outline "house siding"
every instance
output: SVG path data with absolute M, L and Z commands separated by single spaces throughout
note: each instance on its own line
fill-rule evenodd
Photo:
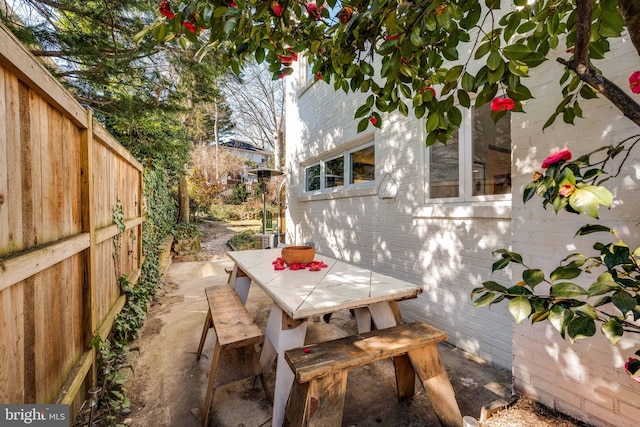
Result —
M 515 115 L 512 124 L 513 158 L 512 170 L 515 193 L 512 205 L 513 250 L 522 254 L 526 264 L 549 273 L 570 253 L 593 253 L 592 246 L 595 241 L 608 242 L 606 234 L 600 233 L 579 237 L 573 237 L 579 226 L 596 221 L 587 217 L 543 209 L 539 198 L 524 205 L 519 195 L 549 153 L 568 147 L 576 157 L 607 144 L 615 144 L 630 136 L 639 134 L 639 129 L 605 99 L 581 101 L 585 119 L 576 119 L 576 126 L 566 125 L 559 119 L 543 132 L 541 128 L 561 98 L 558 81 L 563 69 L 554 61 L 548 61 L 528 81 L 535 99 L 525 104 L 527 114 Z M 628 333 L 616 346 L 612 346 L 599 331 L 593 338 L 572 343 L 562 340 L 556 330 L 547 322 L 533 325 L 526 321 L 513 329 L 513 374 L 515 391 L 534 396 L 543 403 L 596 426 L 639 426 L 640 387 L 624 373 L 624 363 L 640 346 L 640 338 Z M 640 151 L 636 149 L 631 155 L 619 177 L 607 183 L 614 194 L 614 208 L 600 208 L 601 223 L 620 231 L 626 242 L 634 248 L 640 245 L 638 222 Z M 628 41 L 613 44 L 610 59 L 595 63 L 606 76 L 628 93 L 628 76 L 640 67 L 638 56 Z M 596 274 L 580 279 L 579 283 L 587 288 L 595 279 Z
M 533 71 L 527 82 L 535 98 L 524 105 L 526 113 L 512 115 L 512 198 L 511 202 L 440 204 L 425 204 L 424 135 L 421 121 L 396 115 L 385 115 L 382 130 L 369 130 L 357 135 L 354 110 L 364 102 L 364 95 L 333 91 L 333 84 L 318 82 L 300 91 L 295 77 L 289 77 L 287 107 L 287 151 L 288 189 L 287 244 L 315 242 L 319 253 L 349 261 L 418 284 L 425 290 L 418 298 L 401 303 L 401 311 L 406 319 L 424 321 L 448 332 L 450 342 L 498 366 L 512 370 L 514 391 L 532 396 L 547 405 L 596 426 L 637 426 L 640 415 L 640 387 L 625 374 L 623 364 L 640 346 L 639 337 L 628 334 L 614 347 L 599 333 L 591 339 L 571 343 L 563 340 L 548 322 L 514 324 L 505 304 L 474 309 L 469 292 L 489 279 L 506 284 L 517 281 L 522 271 L 507 269 L 491 274 L 492 250 L 509 247 L 523 255 L 525 264 L 550 272 L 569 252 L 589 252 L 594 242 L 607 237 L 599 234 L 573 238 L 578 226 L 594 221 L 564 212 L 545 211 L 537 198 L 524 205 L 521 199 L 522 190 L 548 154 L 567 146 L 576 156 L 639 133 L 637 128 L 605 99 L 582 101 L 585 119 L 576 119 L 576 126 L 564 125 L 561 118 L 543 132 L 543 125 L 562 97 L 558 81 L 564 69 L 553 60 Z M 300 164 L 357 140 L 366 140 L 371 133 L 376 143 L 376 183 L 371 188 L 304 195 Z M 619 177 L 609 183 L 616 200 L 613 210 L 601 209 L 602 223 L 621 231 L 633 247 L 640 245 L 638 228 L 640 197 L 640 150 L 635 149 Z M 638 56 L 628 41 L 613 43 L 610 58 L 595 64 L 617 84 L 628 91 L 628 74 L 640 68 Z M 399 192 L 395 200 L 380 200 L 376 191 L 386 172 L 397 182 Z M 586 278 L 581 284 L 588 286 L 593 280 Z

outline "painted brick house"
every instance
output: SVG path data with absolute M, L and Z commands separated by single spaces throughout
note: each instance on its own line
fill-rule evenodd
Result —
M 319 252 L 419 284 L 425 289 L 419 298 L 401 303 L 401 310 L 406 319 L 424 321 L 448 332 L 451 343 L 513 373 L 514 392 L 527 394 L 551 407 L 598 426 L 637 426 L 640 419 L 640 386 L 625 374 L 623 364 L 640 346 L 640 337 L 627 334 L 614 348 L 599 332 L 596 337 L 571 344 L 563 340 L 548 322 L 531 325 L 528 320 L 516 326 L 504 303 L 487 308 L 475 308 L 469 293 L 487 279 L 509 284 L 519 281 L 520 271 L 504 270 L 491 274 L 494 249 L 509 248 L 524 255 L 526 263 L 549 272 L 569 253 L 587 251 L 600 236 L 573 237 L 579 226 L 590 222 L 589 218 L 543 209 L 539 198 L 523 205 L 521 191 L 547 155 L 566 146 L 578 156 L 600 146 L 615 143 L 640 132 L 636 126 L 605 100 L 592 100 L 583 104 L 585 119 L 577 119 L 574 127 L 559 120 L 543 133 L 542 127 L 561 99 L 558 81 L 564 70 L 553 60 L 533 70 L 527 83 L 535 98 L 523 105 L 527 114 L 515 114 L 493 126 L 487 106 L 476 111 L 466 111 L 457 138 L 446 146 L 425 147 L 424 121 L 396 114 L 385 115 L 382 130 L 372 127 L 358 134 L 354 113 L 366 96 L 333 91 L 333 84 L 314 82 L 303 63 L 288 80 L 286 166 L 288 183 L 287 243 L 300 244 L 313 240 Z M 610 186 L 617 204 L 610 210 L 601 209 L 602 223 L 619 230 L 634 247 L 640 246 L 640 152 L 634 151 L 619 177 Z M 640 60 L 628 41 L 623 40 L 613 46 L 607 59 L 596 64 L 606 76 L 625 89 L 630 72 L 640 69 Z

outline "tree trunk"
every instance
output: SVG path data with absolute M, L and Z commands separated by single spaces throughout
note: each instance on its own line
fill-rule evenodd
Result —
M 189 207 L 189 197 L 188 192 L 187 179 L 185 175 L 180 178 L 178 191 L 179 199 L 179 213 L 178 222 L 189 223 L 189 218 L 190 214 Z

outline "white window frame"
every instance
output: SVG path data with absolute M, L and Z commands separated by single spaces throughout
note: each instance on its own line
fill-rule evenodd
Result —
M 376 183 L 377 175 L 375 164 L 375 153 L 374 156 L 374 179 L 369 181 L 358 183 L 349 183 L 351 176 L 351 154 L 361 150 L 375 145 L 375 140 L 370 141 L 357 145 L 330 152 L 320 158 L 316 158 L 307 162 L 301 163 L 302 172 L 304 181 L 302 188 L 302 193 L 306 195 L 315 194 L 336 192 L 359 188 L 375 187 Z M 336 159 L 342 157 L 344 160 L 344 168 L 343 185 L 331 187 L 325 187 L 326 177 L 326 162 Z M 320 164 L 320 189 L 316 190 L 307 190 L 307 170 Z
M 459 194 L 457 197 L 430 198 L 430 193 L 431 187 L 430 183 L 431 147 L 425 147 L 425 175 L 426 205 L 443 204 L 468 204 L 476 202 L 486 202 L 511 201 L 511 193 L 492 195 L 483 195 L 473 196 L 473 116 L 474 108 L 466 108 L 460 107 L 462 115 L 462 121 L 458 133 L 458 152 L 459 172 L 458 176 Z

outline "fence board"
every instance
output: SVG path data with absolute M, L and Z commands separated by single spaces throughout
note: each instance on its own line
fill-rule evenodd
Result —
M 0 24 L 0 403 L 33 403 L 64 402 L 77 406 L 88 386 L 96 385 L 95 351 L 88 345 L 94 333 L 99 333 L 105 339 L 126 299 L 120 292 L 117 279 L 122 273 L 136 283 L 142 261 L 141 246 L 143 166 L 110 136 L 36 60 Z M 121 233 L 113 223 L 113 214 L 118 200 L 122 202 L 126 231 Z M 116 238 L 121 242 L 119 252 L 113 247 Z
M 24 402 L 24 336 L 23 332 L 25 319 L 23 307 L 23 285 L 20 283 L 0 292 L 0 322 L 1 326 L 0 331 L 0 367 L 11 367 L 11 369 L 0 369 L 0 402 Z

